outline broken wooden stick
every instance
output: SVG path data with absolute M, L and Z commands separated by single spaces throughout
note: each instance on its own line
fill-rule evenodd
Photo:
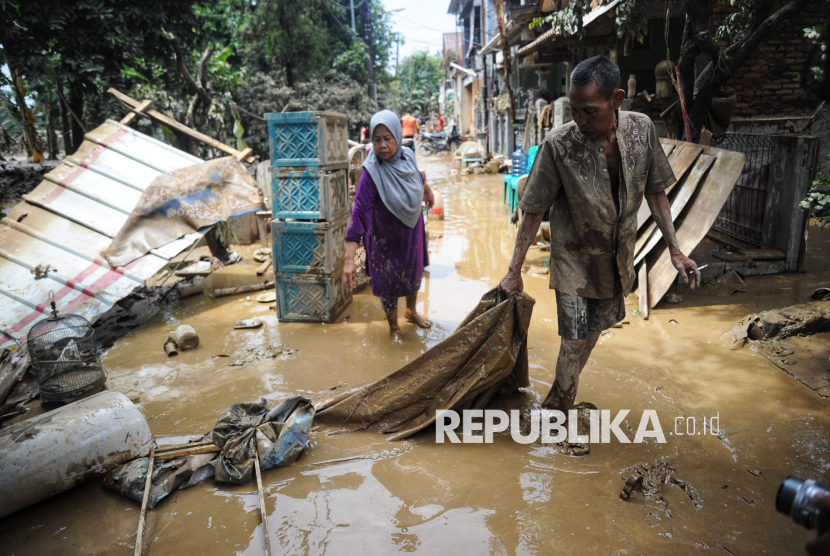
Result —
M 123 125 L 130 125 L 138 116 L 146 111 L 152 104 L 152 100 L 145 100 L 140 104 L 136 107 L 132 109 L 132 112 L 123 118 L 120 122 Z
M 148 109 L 140 114 L 174 129 L 198 140 L 222 152 L 235 157 L 245 154 L 245 150 L 241 152 L 213 138 L 203 134 L 153 109 Z M 142 103 L 111 87 L 107 92 L 111 94 L 120 101 L 131 109 L 138 109 Z M 244 161 L 248 163 L 255 163 L 257 158 L 249 153 Z
M 211 442 L 210 444 L 179 449 L 177 450 L 171 450 L 156 454 L 156 459 L 163 460 L 175 459 L 181 457 L 202 454 L 220 452 L 222 449 Z
M 152 478 L 154 465 L 155 447 L 154 445 L 150 450 L 147 475 L 143 497 L 137 534 L 135 547 L 134 556 L 140 556 L 142 552 L 143 542 L 143 535 L 144 531 L 146 514 L 152 483 Z
M 275 281 L 267 281 L 263 283 L 250 285 L 216 289 L 213 295 L 215 297 L 220 297 L 251 292 L 264 290 L 275 286 Z
M 255 451 L 254 462 L 256 479 L 263 527 L 264 539 L 264 548 L 266 556 L 270 556 L 270 542 L 267 524 L 267 517 L 265 505 L 265 500 L 261 477 L 258 452 L 256 445 L 255 446 Z

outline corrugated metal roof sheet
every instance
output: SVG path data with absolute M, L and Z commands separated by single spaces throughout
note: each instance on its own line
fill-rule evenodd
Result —
M 81 148 L 55 169 L 3 219 L 0 228 L 0 347 L 11 345 L 17 339 L 25 339 L 30 327 L 49 312 L 49 291 L 53 292 L 59 311 L 82 315 L 91 322 L 161 269 L 175 256 L 199 238 L 200 234 L 189 234 L 136 260 L 122 268 L 112 268 L 98 253 L 106 248 L 123 225 L 144 191 L 157 176 L 170 171 L 199 163 L 203 161 L 114 121 L 109 121 L 87 134 Z M 36 280 L 30 270 L 41 264 L 48 264 L 57 269 Z

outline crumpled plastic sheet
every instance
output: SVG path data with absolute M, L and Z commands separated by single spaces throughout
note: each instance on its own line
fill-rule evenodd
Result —
M 210 461 L 217 457 L 213 453 L 187 456 L 169 460 L 157 460 L 154 465 L 153 477 L 148 508 L 152 509 L 161 500 L 177 489 L 184 489 L 195 485 L 214 475 L 214 468 Z M 149 457 L 143 457 L 132 461 L 118 468 L 106 476 L 104 483 L 105 488 L 115 491 L 142 504 L 149 462 Z
M 214 442 L 222 449 L 220 456 L 215 465 L 217 481 L 244 485 L 253 479 L 253 459 L 258 452 L 261 470 L 290 465 L 297 459 L 307 443 L 315 412 L 312 402 L 303 396 L 297 396 L 283 402 L 275 407 L 264 399 L 262 403 L 242 403 L 232 405 L 221 414 L 213 431 Z

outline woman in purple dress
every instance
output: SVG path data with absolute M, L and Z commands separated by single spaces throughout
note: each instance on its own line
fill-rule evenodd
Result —
M 374 148 L 363 164 L 364 171 L 358 185 L 351 223 L 346 235 L 346 254 L 344 272 L 345 287 L 353 288 L 356 273 L 355 252 L 362 238 L 367 252 L 366 271 L 371 280 L 373 294 L 380 298 L 390 329 L 390 335 L 396 339 L 400 333 L 398 321 L 398 297 L 406 297 L 405 319 L 422 328 L 429 328 L 432 324 L 416 312 L 417 293 L 419 289 L 424 268 L 428 263 L 427 243 L 421 205 L 423 200 L 431 208 L 434 197 L 422 174 L 418 171 L 413 150 L 402 148 L 402 129 L 399 117 L 387 109 L 372 116 L 369 133 Z

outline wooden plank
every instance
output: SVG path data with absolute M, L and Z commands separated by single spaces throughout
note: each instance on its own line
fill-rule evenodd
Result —
M 252 154 L 252 148 L 248 147 L 237 155 L 236 156 L 237 160 L 242 161 Z
M 272 257 L 270 256 L 266 258 L 266 259 L 257 270 L 257 276 L 261 276 L 268 272 L 271 268 L 272 264 Z
M 169 117 L 153 109 L 149 109 L 142 115 L 164 124 L 180 132 L 190 136 L 222 152 L 235 157 L 241 154 L 239 151 L 212 138 L 188 127 Z M 138 108 L 141 103 L 113 88 L 109 88 L 107 92 L 113 95 L 120 101 L 133 108 Z M 253 156 L 249 156 L 244 160 L 249 163 L 255 163 L 257 159 Z
M 742 253 L 720 252 L 715 252 L 711 254 L 714 258 L 728 262 L 739 262 L 748 261 L 749 257 Z
M 154 445 L 150 450 L 147 475 L 143 497 L 135 546 L 134 556 L 141 556 L 143 545 L 143 537 L 145 525 L 146 512 L 152 484 L 152 478 L 154 465 L 155 447 Z
M 638 270 L 638 291 L 637 291 L 639 302 L 639 316 L 645 320 L 648 320 L 650 307 L 649 300 L 648 273 L 648 268 L 646 262 L 643 262 Z
M 663 143 L 662 145 L 665 157 L 666 156 L 667 157 L 672 153 L 675 148 L 675 145 L 671 144 L 667 144 Z
M 745 154 L 709 147 L 702 147 L 703 153 L 715 157 L 715 161 L 702 184 L 698 187 L 690 206 L 682 221 L 676 225 L 679 248 L 684 253 L 691 253 L 708 232 L 740 176 L 746 160 Z M 659 302 L 674 282 L 677 272 L 671 262 L 668 250 L 664 249 L 651 266 L 648 275 L 649 299 L 651 308 Z
M 703 150 L 701 146 L 690 143 L 677 141 L 675 147 L 668 159 L 677 182 L 665 190 L 668 195 L 678 182 L 679 183 Z M 650 210 L 644 198 L 637 215 L 637 229 L 641 228 L 650 217 Z M 672 140 L 660 139 L 664 143 Z
M 786 259 L 788 254 L 784 250 L 771 248 L 769 249 L 762 249 L 751 249 L 743 250 L 742 253 L 752 260 L 773 260 Z
M 702 179 L 714 162 L 715 158 L 708 155 L 701 155 L 696 162 L 691 171 L 684 180 L 679 191 L 675 197 L 671 204 L 671 217 L 673 223 L 683 210 Z M 635 243 L 635 259 L 634 264 L 637 265 L 654 247 L 662 237 L 662 232 L 657 227 L 654 221 L 642 236 L 645 240 L 639 249 Z M 636 243 L 640 243 L 640 238 Z
M 145 100 L 129 114 L 123 118 L 120 122 L 123 125 L 130 125 L 138 116 L 140 114 L 146 111 L 152 104 L 152 100 Z
M 262 483 L 259 460 L 258 449 L 255 448 L 254 462 L 258 493 L 263 527 L 264 539 L 264 551 L 266 556 L 270 556 L 271 552 L 270 547 L 270 538 L 267 523 L 267 517 L 264 493 Z

